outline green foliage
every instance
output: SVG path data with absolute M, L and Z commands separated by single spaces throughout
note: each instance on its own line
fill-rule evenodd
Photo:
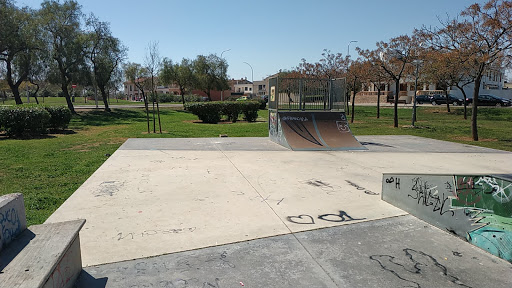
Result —
M 242 107 L 243 116 L 244 114 L 244 119 L 249 122 L 255 122 L 258 117 L 258 111 L 261 107 L 261 102 L 257 101 L 249 101 L 241 103 L 243 108 Z M 263 105 L 267 104 L 263 100 Z
M 232 121 L 234 124 L 238 119 L 239 115 L 243 113 L 245 121 L 252 122 L 256 121 L 261 103 L 257 101 L 242 101 L 238 102 L 234 101 L 227 101 L 225 102 L 217 102 L 195 103 L 190 103 L 185 105 L 185 109 L 191 112 L 195 115 L 199 117 L 199 119 L 206 123 L 215 123 L 220 122 L 222 114 L 226 116 L 228 121 Z
M 72 113 L 71 112 L 67 107 L 61 106 L 49 106 L 44 108 L 47 110 L 50 115 L 50 120 L 49 118 L 48 128 L 53 129 L 60 129 L 62 130 L 67 128 L 70 122 L 72 117 Z
M 50 118 L 50 113 L 41 107 L 31 106 L 17 106 L 12 108 L 6 108 L 2 109 L 0 118 L 2 122 L 0 126 L 3 127 L 7 135 L 17 137 L 28 135 L 40 135 L 46 133 L 46 132 Z
M 233 101 L 234 102 L 223 102 L 219 103 L 221 106 L 221 114 L 227 116 L 227 120 L 232 122 L 235 123 L 238 119 L 238 118 L 242 111 L 242 103 Z
M 213 124 L 217 123 L 221 120 L 221 116 L 222 106 L 220 102 L 205 102 L 203 103 L 191 103 L 185 104 L 185 109 L 189 111 L 195 115 L 199 117 L 200 120 L 204 122 Z

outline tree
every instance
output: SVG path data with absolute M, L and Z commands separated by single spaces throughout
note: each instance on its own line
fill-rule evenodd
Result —
M 193 71 L 192 61 L 188 59 L 183 58 L 181 63 L 173 63 L 172 60 L 168 59 L 163 60 L 162 70 L 159 77 L 163 84 L 168 85 L 176 84 L 178 86 L 182 100 L 182 103 L 185 104 L 185 94 L 194 84 L 196 80 Z
M 359 58 L 351 62 L 349 58 L 347 59 L 350 63 L 347 72 L 347 85 L 352 92 L 352 99 L 351 104 L 352 108 L 351 115 L 351 123 L 353 123 L 355 115 L 355 99 L 357 92 L 361 89 L 362 85 L 362 79 L 366 79 L 366 72 L 368 67 L 364 65 L 364 62 Z
M 195 86 L 207 94 L 209 101 L 211 101 L 211 90 L 222 90 L 230 88 L 227 82 L 227 77 L 226 72 L 228 67 L 227 62 L 223 59 L 213 54 L 207 55 L 209 56 L 200 55 L 193 61 L 194 73 L 196 76 L 196 82 Z
M 160 117 L 158 96 L 156 92 L 156 83 L 155 78 L 159 73 L 161 66 L 161 60 L 159 55 L 158 46 L 158 42 L 150 42 L 147 49 L 147 53 L 145 57 L 145 67 L 149 74 L 151 87 L 151 91 L 153 107 L 153 132 L 156 133 L 155 107 L 155 103 L 156 101 L 157 112 L 158 116 L 159 128 L 160 133 L 162 133 Z
M 18 9 L 11 1 L 5 0 L 0 0 L 0 61 L 5 65 L 5 79 L 13 94 L 16 104 L 22 104 L 19 89 L 21 84 L 28 79 L 29 74 L 35 58 L 34 54 L 38 48 L 38 39 L 39 31 L 36 18 L 36 13 L 28 8 Z
M 478 142 L 478 127 L 477 122 L 478 116 L 478 96 L 483 76 L 489 69 L 501 66 L 502 62 L 510 61 L 510 52 L 512 48 L 512 1 L 496 0 L 490 0 L 482 5 L 476 3 L 471 5 L 460 13 L 460 18 L 450 19 L 441 22 L 441 28 L 422 28 L 424 34 L 434 48 L 458 52 L 468 65 L 466 69 L 468 69 L 474 79 L 474 84 L 471 127 L 473 140 Z
M 126 63 L 123 68 L 126 80 L 134 84 L 137 89 L 139 90 L 142 95 L 144 101 L 146 113 L 147 125 L 147 132 L 150 133 L 148 101 L 147 95 L 145 94 L 145 90 L 148 90 L 150 88 L 151 82 L 150 74 L 147 68 L 137 63 Z
M 362 63 L 363 67 L 362 68 L 364 75 L 361 80 L 373 85 L 373 86 L 377 88 L 377 118 L 380 118 L 380 101 L 382 89 L 382 85 L 388 84 L 391 80 L 388 73 L 385 72 L 381 66 L 377 63 L 367 60 Z M 357 47 L 356 49 L 359 54 L 369 53 L 368 51 L 364 51 Z
M 50 66 L 57 70 L 52 74 L 58 78 L 50 78 L 60 85 L 69 109 L 75 113 L 73 104 L 68 89 L 73 80 L 77 79 L 87 71 L 87 67 L 85 61 L 87 40 L 81 29 L 82 14 L 80 5 L 76 1 L 68 0 L 62 3 L 55 1 L 46 1 L 41 3 L 42 7 L 40 11 L 42 19 L 42 24 L 46 34 L 45 37 L 49 42 L 48 44 L 51 49 L 51 56 L 54 65 Z
M 400 87 L 400 81 L 403 76 L 407 74 L 408 69 L 412 68 L 410 64 L 416 57 L 415 48 L 416 39 L 414 39 L 407 35 L 403 35 L 390 39 L 388 43 L 382 41 L 377 43 L 377 49 L 371 50 L 360 51 L 360 53 L 364 58 L 372 63 L 378 64 L 389 76 L 395 83 L 395 90 L 396 90 L 394 102 L 394 127 L 398 128 L 398 103 Z
M 125 58 L 127 49 L 121 44 L 120 40 L 112 36 L 109 25 L 108 23 L 99 21 L 97 18 L 91 15 L 86 24 L 92 29 L 87 35 L 88 46 L 87 44 L 87 57 L 92 66 L 93 78 L 97 86 L 101 93 L 105 109 L 105 111 L 110 112 L 108 100 L 109 89 L 113 81 L 113 77 L 119 69 L 122 62 Z

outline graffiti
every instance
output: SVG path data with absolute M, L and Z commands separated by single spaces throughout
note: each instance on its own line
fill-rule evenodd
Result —
M 95 197 L 102 197 L 113 196 L 123 188 L 124 184 L 124 182 L 114 181 L 105 181 L 100 184 L 99 188 L 94 194 Z
M 131 284 L 125 287 L 132 288 L 183 288 L 190 287 L 211 288 L 221 288 L 220 283 L 220 279 L 215 277 L 215 280 L 211 282 L 202 281 L 196 278 L 186 279 L 179 279 L 174 280 L 164 280 L 152 282 L 146 282 L 139 284 Z
M 400 178 L 396 177 L 391 177 L 385 180 L 386 183 L 389 184 L 395 183 L 395 187 L 396 189 L 400 189 Z
M 350 129 L 348 125 L 345 121 L 336 121 L 336 125 L 339 132 L 341 133 L 350 132 Z
M 346 182 L 357 189 L 357 190 L 364 191 L 365 194 L 372 195 L 379 195 L 379 193 L 373 192 L 352 182 L 348 180 L 346 180 Z
M 283 116 L 282 119 L 284 121 L 294 121 L 307 122 L 310 120 L 306 117 Z
M 332 222 L 346 222 L 350 221 L 363 220 L 367 218 L 361 218 L 357 219 L 353 218 L 344 211 L 340 210 L 339 213 L 340 214 L 328 214 L 320 215 L 318 218 L 325 221 Z M 346 219 L 344 218 L 347 217 Z
M 115 273 L 120 276 L 115 280 L 118 287 L 159 287 L 174 288 L 197 287 L 213 287 L 220 288 L 223 281 L 219 278 L 208 277 L 202 279 L 193 277 L 191 278 L 186 277 L 187 274 L 197 275 L 197 273 L 207 275 L 211 273 L 205 274 L 211 268 L 217 271 L 220 269 L 236 269 L 235 265 L 231 260 L 227 251 L 201 256 L 183 257 L 169 261 L 151 261 L 151 259 L 142 259 L 135 262 L 125 262 L 126 264 L 115 268 Z
M 512 183 L 508 183 L 507 184 L 505 180 L 501 180 L 499 184 L 495 177 L 489 177 L 485 176 L 479 178 L 475 183 L 475 185 L 480 185 L 485 194 L 492 194 L 493 198 L 498 202 L 502 204 L 510 202 L 512 199 L 512 188 L 508 189 L 512 186 Z M 508 185 L 504 186 L 505 182 L 506 184 Z
M 407 248 L 403 250 L 407 258 L 407 262 L 403 263 L 393 256 L 389 255 L 373 255 L 369 257 L 371 260 L 375 261 L 380 265 L 382 269 L 393 274 L 396 277 L 404 281 L 403 287 L 414 287 L 418 288 L 425 287 L 433 287 L 432 279 L 436 279 L 436 282 L 444 280 L 441 287 L 471 287 L 461 282 L 458 278 L 448 273 L 448 269 L 437 261 L 434 257 L 423 252 Z
M 292 130 L 299 136 L 305 140 L 319 146 L 323 146 L 323 145 L 309 130 L 304 124 L 303 122 L 293 121 L 288 121 L 290 122 L 286 122 L 290 129 Z M 286 116 L 284 118 L 283 116 L 283 121 L 287 121 L 286 120 L 285 118 L 290 118 L 292 117 Z M 292 118 L 297 118 L 298 117 L 294 117 Z M 307 122 L 307 117 L 306 120 Z
M 193 227 L 189 228 L 170 229 L 160 230 L 146 230 L 142 232 L 136 233 L 135 232 L 125 233 L 121 232 L 116 235 L 117 236 L 112 238 L 117 238 L 118 241 L 125 240 L 132 240 L 136 238 L 140 238 L 153 236 L 158 234 L 163 235 L 178 234 L 185 233 L 189 232 L 190 233 L 194 232 L 196 229 L 196 227 Z
M 333 190 L 334 189 L 331 185 L 320 180 L 319 180 L 312 179 L 305 182 L 304 183 L 311 186 L 317 187 L 323 189 Z
M 423 181 L 421 177 L 415 177 L 413 181 L 412 191 L 416 193 L 412 195 L 410 194 L 407 196 L 416 200 L 418 205 L 422 205 L 428 207 L 433 205 L 433 212 L 439 211 L 440 215 L 444 215 L 446 213 L 451 213 L 452 216 L 454 216 L 454 211 L 450 210 L 449 197 L 443 192 L 439 195 L 440 193 L 437 186 L 430 185 L 427 181 Z
M 406 200 L 403 193 L 394 185 L 398 176 L 384 175 L 383 180 L 383 199 L 432 224 L 442 229 L 453 233 L 465 239 L 470 243 L 490 253 L 508 261 L 512 263 L 512 180 L 496 176 L 482 175 L 478 176 L 456 175 L 434 175 L 419 177 L 415 175 L 399 175 L 402 179 L 402 185 L 407 185 L 407 191 L 413 191 L 406 197 L 411 200 Z M 427 206 L 429 211 L 424 211 L 415 205 Z M 414 203 L 409 202 L 414 199 Z
M 314 218 L 312 216 L 304 214 L 297 216 L 288 216 L 287 219 L 290 222 L 297 224 L 315 224 Z
M 0 226 L 1 230 L 0 237 L 1 243 L 8 243 L 21 232 L 22 225 L 17 212 L 16 209 L 12 208 L 0 213 Z
M 277 121 L 277 113 L 275 112 L 270 112 L 269 115 L 269 133 L 271 137 L 276 137 L 277 135 L 277 126 L 278 128 Z
M 360 220 L 364 220 L 367 218 L 354 218 L 349 215 L 344 211 L 340 210 L 338 214 L 326 214 L 320 215 L 319 214 L 318 219 L 329 222 L 337 222 L 335 223 L 354 221 Z M 314 218 L 312 216 L 305 214 L 301 214 L 303 215 L 295 216 L 289 216 L 286 218 L 289 222 L 297 224 L 301 224 L 310 225 L 315 224 Z

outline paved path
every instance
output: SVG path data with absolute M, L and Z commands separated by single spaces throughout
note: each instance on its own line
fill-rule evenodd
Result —
M 380 199 L 382 173 L 511 174 L 512 153 L 409 136 L 359 136 L 369 151 L 301 152 L 289 151 L 264 138 L 140 139 L 130 139 L 103 164 L 46 222 L 85 218 L 87 222 L 81 234 L 83 264 L 87 266 L 82 281 L 91 280 L 101 286 L 101 277 L 110 277 L 107 287 L 236 287 L 233 283 L 245 282 L 252 283 L 251 287 L 375 287 L 428 287 L 428 274 L 437 275 L 449 266 L 451 271 L 438 281 L 456 278 L 469 287 L 481 287 L 470 283 L 481 283 L 488 273 L 496 276 L 493 287 L 510 287 L 512 283 L 512 265 L 410 216 Z M 412 271 L 414 260 L 429 266 L 424 275 L 400 275 Z M 263 279 L 284 281 L 274 285 Z M 188 268 L 181 272 L 176 265 Z M 150 259 L 144 258 L 175 253 Z M 110 274 L 113 268 L 119 274 Z M 433 287 L 451 287 L 439 284 Z M 116 262 L 138 259 L 133 262 Z

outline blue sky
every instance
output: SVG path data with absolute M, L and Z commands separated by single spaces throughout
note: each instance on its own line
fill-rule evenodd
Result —
M 251 68 L 244 61 L 252 66 L 254 73 L 254 80 L 259 80 L 282 69 L 289 69 L 297 66 L 302 58 L 314 63 L 319 60 L 324 48 L 347 55 L 348 43 L 354 40 L 359 42 L 350 44 L 350 52 L 354 58 L 356 46 L 366 49 L 373 49 L 377 41 L 386 41 L 393 37 L 411 33 L 415 27 L 419 28 L 423 25 L 439 25 L 438 17 L 445 20 L 447 15 L 455 16 L 466 7 L 475 2 L 484 3 L 480 0 L 343 0 L 247 1 L 167 0 L 123 1 L 101 0 L 78 0 L 84 13 L 93 13 L 103 21 L 110 21 L 112 32 L 129 48 L 128 61 L 142 63 L 149 42 L 154 41 L 159 43 L 160 56 L 179 61 L 184 57 L 192 59 L 201 54 L 216 54 L 220 56 L 223 51 L 230 49 L 222 55 L 229 63 L 228 76 L 237 79 L 245 77 L 251 80 Z M 18 6 L 39 7 L 42 1 L 32 0 L 15 0 Z

